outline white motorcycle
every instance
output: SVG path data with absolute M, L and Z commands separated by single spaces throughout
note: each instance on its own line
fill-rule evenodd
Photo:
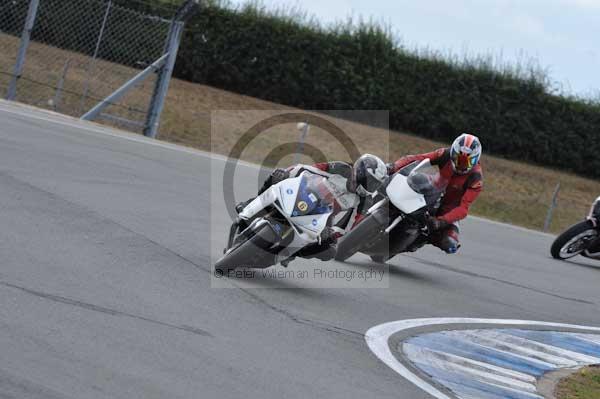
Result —
M 355 195 L 346 192 L 346 179 L 336 175 L 324 176 L 304 170 L 299 176 L 287 179 L 273 185 L 245 206 L 238 218 L 231 226 L 228 243 L 223 256 L 215 263 L 215 270 L 225 275 L 235 268 L 266 268 L 282 262 L 287 266 L 286 261 L 293 258 L 298 251 L 309 246 L 320 244 L 323 232 L 331 223 L 335 223 L 354 211 L 357 199 Z M 334 214 L 334 210 L 344 210 Z
M 434 215 L 439 206 L 448 182 L 442 178 L 437 167 L 432 167 L 429 160 L 425 160 L 419 163 L 412 163 L 388 178 L 377 191 L 382 198 L 370 208 L 362 221 L 341 239 L 338 245 L 335 260 L 344 261 L 358 252 L 369 255 L 374 262 L 382 263 L 399 253 L 414 250 L 428 241 L 431 233 L 426 226 L 429 215 Z

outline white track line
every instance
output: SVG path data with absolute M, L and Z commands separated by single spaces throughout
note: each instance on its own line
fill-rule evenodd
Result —
M 479 331 L 480 336 L 494 339 L 507 344 L 515 345 L 516 348 L 520 347 L 555 356 L 559 358 L 570 360 L 576 364 L 583 363 L 600 363 L 600 358 L 593 357 L 557 347 L 515 336 L 495 331 Z
M 479 332 L 475 333 L 471 332 L 460 334 L 452 333 L 457 338 L 467 339 L 468 341 L 499 352 L 509 354 L 524 359 L 528 362 L 533 364 L 537 363 L 554 368 L 570 367 L 577 366 L 579 362 L 553 355 L 526 347 L 521 345 L 505 342 L 492 337 L 479 335 Z
M 513 379 L 521 380 L 522 382 L 535 383 L 536 378 L 530 375 L 513 370 L 508 369 L 460 356 L 440 351 L 422 347 L 419 350 L 426 351 L 430 354 L 448 362 L 463 365 L 472 368 L 484 371 L 491 372 Z M 408 346 L 418 347 L 416 345 L 408 343 L 403 343 L 403 349 Z
M 577 337 L 590 343 L 600 345 L 600 337 L 594 336 L 592 336 L 588 334 L 576 334 Z
M 419 319 L 403 320 L 385 323 L 371 328 L 366 332 L 365 337 L 367 344 L 373 353 L 383 362 L 403 377 L 424 391 L 437 399 L 453 399 L 440 391 L 431 384 L 414 373 L 401 363 L 394 355 L 389 346 L 388 341 L 391 336 L 399 332 L 421 327 L 454 324 L 472 324 L 495 325 L 503 326 L 507 325 L 518 326 L 530 326 L 560 328 L 566 328 L 575 330 L 600 331 L 599 327 L 590 327 L 567 324 L 535 321 L 519 320 L 487 319 L 469 318 L 430 318 L 426 319 Z
M 536 393 L 535 378 L 531 377 L 534 380 L 527 382 L 505 375 L 511 370 L 501 369 L 501 371 L 493 370 L 486 366 L 473 367 L 474 365 L 467 360 L 458 362 L 451 358 L 446 358 L 444 354 L 424 348 L 408 343 L 404 343 L 402 347 L 403 352 L 412 363 L 416 364 L 417 359 L 423 360 L 428 364 L 436 368 L 450 372 L 459 373 L 466 377 L 470 377 L 490 383 L 500 385 L 520 391 L 532 393 Z

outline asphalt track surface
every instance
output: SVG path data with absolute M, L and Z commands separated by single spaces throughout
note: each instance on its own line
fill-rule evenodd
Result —
M 364 333 L 375 325 L 396 320 L 429 317 L 472 317 L 533 320 L 600 326 L 600 264 L 579 258 L 572 262 L 556 262 L 549 257 L 550 236 L 475 219 L 463 223 L 463 247 L 458 255 L 448 256 L 431 247 L 390 261 L 389 288 L 317 289 L 305 281 L 286 281 L 288 289 L 268 289 L 274 285 L 267 277 L 253 282 L 265 288 L 246 288 L 243 282 L 226 281 L 232 288 L 211 288 L 211 261 L 224 243 L 229 220 L 222 204 L 211 195 L 210 172 L 223 161 L 203 153 L 156 142 L 10 104 L 0 102 L 0 397 L 31 398 L 396 398 L 420 399 L 429 397 L 377 359 L 365 344 Z M 373 267 L 367 258 L 356 255 L 346 267 L 359 268 Z M 254 192 L 257 180 L 247 179 L 238 184 L 243 192 Z M 316 262 L 293 262 L 290 268 L 312 268 Z

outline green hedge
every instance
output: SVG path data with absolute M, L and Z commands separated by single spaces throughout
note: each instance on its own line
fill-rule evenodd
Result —
M 344 26 L 326 30 L 312 24 L 297 23 L 293 18 L 268 16 L 251 8 L 236 11 L 213 6 L 207 8 L 189 24 L 176 68 L 177 77 L 276 102 L 308 109 L 382 109 L 390 111 L 390 127 L 395 130 L 409 131 L 424 137 L 449 142 L 463 131 L 475 132 L 482 140 L 486 151 L 509 158 L 555 167 L 592 177 L 600 177 L 600 105 L 550 94 L 543 77 L 535 74 L 496 71 L 482 63 L 461 64 L 431 57 L 421 57 L 396 45 L 384 29 L 372 25 Z

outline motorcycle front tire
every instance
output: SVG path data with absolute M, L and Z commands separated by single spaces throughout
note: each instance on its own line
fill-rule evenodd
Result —
M 254 235 L 227 253 L 215 263 L 215 272 L 220 276 L 227 276 L 231 271 L 241 267 L 258 268 L 265 268 L 274 265 L 276 261 L 276 255 L 267 251 L 270 246 L 277 241 L 278 237 L 269 224 L 264 224 L 258 228 Z
M 561 251 L 564 246 L 572 239 L 578 235 L 583 233 L 588 230 L 594 229 L 593 224 L 588 220 L 576 224 L 572 226 L 557 237 L 553 243 L 551 247 L 551 254 L 553 258 L 563 260 L 568 259 L 577 255 L 581 253 L 584 249 L 576 253 L 572 253 L 567 256 L 562 256 Z
M 361 249 L 365 243 L 366 238 L 374 237 L 378 235 L 385 227 L 381 225 L 374 215 L 369 215 L 363 220 L 352 230 L 343 237 L 338 244 L 336 253 L 335 260 L 343 262 L 349 258 Z

